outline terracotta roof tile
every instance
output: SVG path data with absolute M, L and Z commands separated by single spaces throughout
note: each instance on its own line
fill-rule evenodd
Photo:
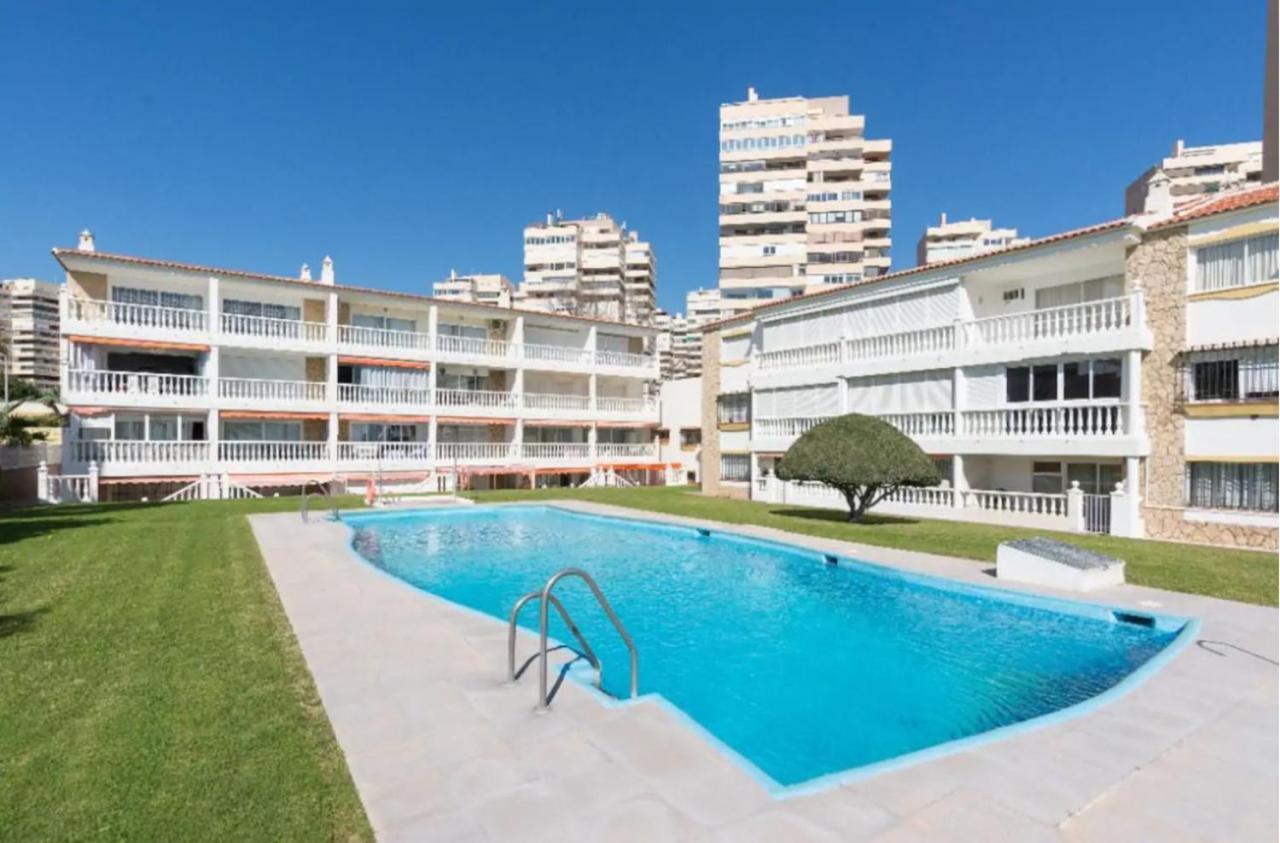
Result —
M 1184 207 L 1168 218 L 1152 225 L 1153 229 L 1176 225 L 1213 215 L 1277 202 L 1280 195 L 1280 186 L 1276 182 L 1264 185 L 1245 188 L 1228 193 L 1216 194 Z

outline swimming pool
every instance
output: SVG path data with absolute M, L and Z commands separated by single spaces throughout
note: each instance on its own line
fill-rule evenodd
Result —
M 1106 607 L 1044 598 L 912 574 L 843 558 L 834 564 L 820 552 L 722 532 L 600 516 L 541 506 L 473 507 L 456 509 L 343 515 L 353 531 L 353 547 L 366 561 L 423 590 L 504 621 L 514 602 L 569 564 L 591 572 L 634 638 L 640 655 L 640 692 L 659 694 L 750 766 L 775 791 L 1058 713 L 1113 689 L 1170 647 L 1190 623 L 1186 619 L 1125 613 L 1123 619 Z M 625 698 L 629 684 L 627 652 L 582 582 L 567 579 L 556 590 L 602 661 L 604 690 Z M 563 643 L 573 641 L 553 613 L 552 634 Z M 537 611 L 527 611 L 521 622 L 536 629 Z

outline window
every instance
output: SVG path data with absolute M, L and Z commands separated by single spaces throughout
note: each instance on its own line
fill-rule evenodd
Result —
M 260 317 L 285 320 L 297 321 L 301 320 L 301 308 L 294 306 L 230 299 L 223 299 L 223 313 L 234 315 Z
M 1280 276 L 1277 262 L 1278 238 L 1273 233 L 1204 247 L 1195 250 L 1195 272 L 1193 290 L 1198 292 L 1224 289 L 1275 280 Z
M 762 254 L 765 256 L 772 256 L 776 254 L 776 246 L 770 246 L 762 246 Z
M 1030 367 L 1008 367 L 1006 371 L 1006 403 L 1021 403 L 1030 400 L 1030 384 L 1031 372 Z
M 394 331 L 413 332 L 417 329 L 415 320 L 374 315 L 355 314 L 352 318 L 352 326 Z
M 116 417 L 115 422 L 114 439 L 121 440 L 141 441 L 145 440 L 145 421 L 140 418 L 124 418 Z
M 1063 492 L 1062 465 L 1057 462 L 1033 462 L 1032 492 L 1042 494 L 1059 494 Z
M 203 297 L 199 295 L 191 295 L 168 291 L 157 291 L 145 289 L 125 287 L 112 287 L 111 292 L 111 300 L 118 303 L 165 307 L 174 309 L 197 310 L 203 310 Z
M 1088 361 L 1067 363 L 1063 365 L 1063 399 L 1070 400 L 1088 399 L 1090 395 L 1090 382 Z
M 750 478 L 750 454 L 721 454 L 720 471 L 722 481 L 731 482 L 748 482 Z
M 1182 361 L 1181 400 L 1185 402 L 1230 401 L 1243 401 L 1273 398 L 1280 394 L 1277 372 L 1277 347 L 1273 345 L 1195 352 L 1186 355 Z
M 1187 506 L 1201 508 L 1246 510 L 1268 512 L 1277 512 L 1277 474 L 1280 466 L 1273 463 L 1226 463 L 1195 462 L 1187 464 Z
M 1121 275 L 1078 282 L 1074 282 L 1035 290 L 1035 309 L 1040 310 L 1120 297 L 1124 294 L 1124 280 Z
M 750 422 L 750 392 L 741 392 L 721 395 L 717 397 L 717 420 L 720 425 L 746 423 Z
M 695 448 L 701 444 L 701 428 L 685 428 L 680 430 L 680 443 L 683 448 Z
M 1117 358 L 1100 358 L 1087 360 L 1064 362 L 1061 366 L 1062 380 L 1061 397 L 1058 382 L 1059 364 L 1006 367 L 1006 403 L 1051 402 L 1059 400 L 1119 399 L 1121 392 L 1121 360 Z

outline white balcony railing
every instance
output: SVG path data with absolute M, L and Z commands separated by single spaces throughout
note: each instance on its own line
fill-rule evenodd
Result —
M 376 386 L 359 384 L 338 384 L 338 401 L 348 403 L 398 405 L 419 406 L 431 404 L 431 392 L 429 388 Z
M 438 463 L 487 461 L 507 462 L 516 459 L 518 445 L 514 443 L 454 442 L 438 443 L 436 450 L 436 457 Z
M 811 345 L 801 346 L 761 353 L 757 358 L 760 369 L 781 369 L 834 364 L 840 361 L 840 342 L 834 341 Z
M 905 505 L 922 506 L 953 507 L 955 500 L 955 492 L 954 488 L 934 487 L 899 487 L 883 499 L 886 501 Z
M 985 511 L 1060 516 L 1065 517 L 1067 513 L 1067 498 L 1065 494 L 1055 494 L 978 490 L 965 490 L 960 492 L 963 507 L 981 509 Z
M 556 460 L 579 459 L 585 460 L 590 458 L 590 443 L 522 443 L 521 449 L 522 455 L 525 459 L 536 460 Z
M 974 320 L 966 326 L 967 341 L 971 344 L 975 342 L 987 345 L 1024 343 L 1032 341 L 1076 337 L 1120 330 L 1130 325 L 1135 307 L 1132 295 L 1115 298 Z
M 105 323 L 166 331 L 191 332 L 203 332 L 207 329 L 206 312 L 201 310 L 132 304 L 92 299 L 67 298 L 67 319 L 72 322 Z
M 431 460 L 432 450 L 430 442 L 338 442 L 338 460 L 345 462 L 359 461 L 364 462 L 422 462 Z
M 166 440 L 80 440 L 72 443 L 75 461 L 79 463 L 97 462 L 102 463 L 118 463 L 123 462 L 152 464 L 206 462 L 210 456 L 210 443 L 206 441 Z
M 296 401 L 317 402 L 325 400 L 326 386 L 325 382 L 242 378 L 221 378 L 219 382 L 219 396 L 223 398 L 273 402 L 291 402 Z
M 426 333 L 385 329 L 351 325 L 338 325 L 338 340 L 340 344 L 406 351 L 428 351 L 432 348 L 431 335 Z
M 255 462 L 278 463 L 301 462 L 320 462 L 329 460 L 328 443 L 323 441 L 222 441 L 218 443 L 218 453 L 220 461 L 231 462 Z
M 615 413 L 632 414 L 648 412 L 655 409 L 655 405 L 651 400 L 644 398 L 622 397 L 612 397 L 598 396 L 596 402 L 598 411 L 606 413 Z
M 437 389 L 435 396 L 437 406 L 455 408 L 461 407 L 494 410 L 514 410 L 518 405 L 518 395 L 512 392 L 499 391 L 449 389 Z
M 299 341 L 311 343 L 324 343 L 328 335 L 328 329 L 325 323 L 236 314 L 222 313 L 220 323 L 222 333 L 236 336 L 258 338 L 266 340 Z
M 597 351 L 595 357 L 596 364 L 602 366 L 624 368 L 645 368 L 653 365 L 654 358 L 647 355 L 613 351 Z
M 762 352 L 756 358 L 757 366 L 764 371 L 828 365 L 863 360 L 902 358 L 993 346 L 1025 344 L 1120 332 L 1131 328 L 1141 319 L 1142 293 L 1134 292 L 1116 298 L 965 321 L 874 336 L 824 342 Z
M 635 459 L 640 458 L 656 458 L 654 446 L 650 443 L 598 443 L 597 448 L 597 457 L 602 459 L 609 458 Z
M 522 349 L 522 355 L 526 360 L 560 362 L 587 365 L 591 360 L 591 353 L 583 348 L 567 346 L 536 344 L 523 344 Z
M 954 414 L 950 411 L 934 412 L 887 414 L 878 417 L 890 424 L 906 435 L 914 437 L 927 437 L 950 436 L 954 434 Z
M 505 358 L 510 356 L 512 345 L 506 341 L 447 335 L 437 335 L 435 339 L 435 348 L 439 353 L 467 356 L 477 356 L 493 358 Z
M 586 411 L 590 409 L 591 403 L 590 397 L 586 395 L 571 395 L 548 393 L 537 393 L 525 392 L 522 399 L 524 408 L 532 410 L 553 411 Z
M 798 437 L 819 424 L 828 420 L 834 416 L 816 416 L 808 417 L 759 418 L 753 421 L 752 432 L 754 437 Z
M 1121 405 L 1057 405 L 965 411 L 961 413 L 962 435 L 977 438 L 1010 438 L 1014 439 L 1087 436 L 1094 437 L 1111 437 L 1124 435 L 1130 431 L 1128 407 Z
M 117 396 L 178 397 L 200 397 L 207 394 L 208 383 L 206 378 L 200 376 L 172 374 L 102 371 L 70 370 L 68 374 L 68 390 L 73 393 Z

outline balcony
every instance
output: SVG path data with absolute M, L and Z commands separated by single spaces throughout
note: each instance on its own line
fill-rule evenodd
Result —
M 519 405 L 519 397 L 515 392 L 500 391 L 446 389 L 436 389 L 436 406 L 442 409 L 465 408 L 497 412 L 504 415 L 513 413 Z
M 651 415 L 656 414 L 658 410 L 656 402 L 649 398 L 616 397 L 598 396 L 596 400 L 596 408 L 599 413 L 614 416 L 628 416 Z
M 524 408 L 529 410 L 576 415 L 589 411 L 591 407 L 591 398 L 586 395 L 574 395 L 547 393 L 525 392 L 522 397 L 522 403 Z
M 173 308 L 67 297 L 62 328 L 67 333 L 75 333 L 78 326 L 82 326 L 96 334 L 135 339 L 142 336 L 186 340 L 204 339 L 209 329 L 205 310 Z
M 337 461 L 342 468 L 361 467 L 366 468 L 387 467 L 418 467 L 432 462 L 432 447 L 430 442 L 353 442 L 345 441 L 337 443 Z
M 447 465 L 455 463 L 464 464 L 507 464 L 516 461 L 519 453 L 519 444 L 502 442 L 446 442 L 436 444 L 436 460 L 438 464 Z
M 770 378 L 770 374 L 829 366 L 839 366 L 844 374 L 875 374 L 998 362 L 1029 356 L 1050 356 L 1063 353 L 1086 354 L 1150 347 L 1151 338 L 1145 328 L 1142 295 L 1136 291 L 1126 296 L 1067 306 L 971 320 L 868 337 L 853 337 L 764 352 L 755 357 L 757 368 L 764 376 L 762 383 L 795 380 Z
M 226 404 L 255 409 L 267 405 L 274 409 L 285 409 L 298 404 L 318 405 L 326 402 L 326 383 L 321 381 L 309 381 L 239 378 L 221 378 L 218 382 L 218 395 Z
M 653 443 L 598 443 L 597 447 L 597 459 L 603 461 L 653 461 L 660 457 Z
M 501 362 L 509 360 L 512 355 L 513 345 L 507 341 L 448 335 L 436 335 L 434 344 L 436 352 L 443 358 L 492 362 L 496 361 Z
M 338 342 L 340 350 L 370 352 L 377 354 L 385 354 L 390 353 L 401 357 L 421 358 L 429 355 L 433 347 L 431 335 L 427 333 L 395 330 L 351 325 L 338 325 Z
M 76 370 L 68 370 L 67 401 L 105 400 L 114 405 L 148 407 L 190 407 L 207 405 L 208 379 L 202 376 L 156 373 Z
M 877 416 L 914 440 L 926 451 L 932 453 L 989 453 L 1017 455 L 1049 455 L 1137 456 L 1145 453 L 1147 445 L 1141 426 L 1141 418 L 1135 418 L 1130 406 L 1116 403 L 1061 403 L 973 410 L 883 414 Z M 799 436 L 833 416 L 755 418 L 752 424 L 752 450 L 766 452 L 785 451 Z
M 219 441 L 217 448 L 218 462 L 223 470 L 271 473 L 283 471 L 325 471 L 332 468 L 329 447 L 327 441 Z
M 534 368 L 541 368 L 560 369 L 565 368 L 576 369 L 589 366 L 592 359 L 591 352 L 581 347 L 538 344 L 524 344 L 521 348 L 521 355 L 526 362 L 537 364 L 552 364 L 548 366 L 535 365 Z
M 521 454 L 524 460 L 534 462 L 549 462 L 553 463 L 576 462 L 585 464 L 590 462 L 591 456 L 589 443 L 527 443 L 521 443 Z
M 206 470 L 211 456 L 211 445 L 208 441 L 158 440 L 78 440 L 67 443 L 74 465 L 85 466 L 93 462 L 99 463 L 103 476 L 194 475 Z
M 414 410 L 420 410 L 431 404 L 431 392 L 430 388 L 408 387 L 394 387 L 339 383 L 338 388 L 338 404 L 383 407 L 396 407 Z
M 277 350 L 327 351 L 329 340 L 328 327 L 325 323 L 257 316 L 222 313 L 219 320 L 220 342 L 229 345 Z

